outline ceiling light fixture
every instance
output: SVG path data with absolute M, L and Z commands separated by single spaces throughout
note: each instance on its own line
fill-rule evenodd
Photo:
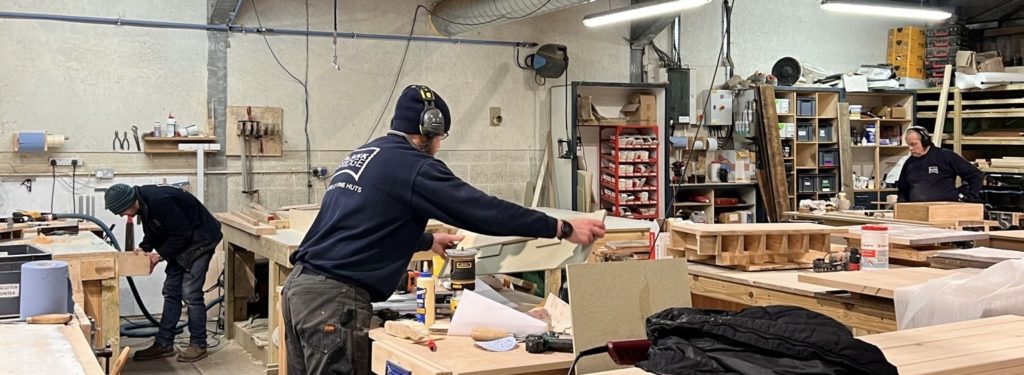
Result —
M 694 8 L 710 3 L 712 0 L 657 0 L 632 5 L 617 9 L 585 16 L 583 20 L 584 25 L 588 27 L 596 27 L 660 15 L 680 11 L 685 9 Z
M 944 20 L 952 17 L 952 12 L 938 8 L 932 7 L 916 7 L 910 4 L 891 2 L 877 2 L 842 0 L 822 0 L 821 4 L 821 8 L 829 11 L 898 18 L 908 18 L 930 20 Z

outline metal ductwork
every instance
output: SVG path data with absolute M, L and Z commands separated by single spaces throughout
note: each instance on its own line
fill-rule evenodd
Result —
M 588 3 L 595 0 L 441 0 L 435 4 L 431 12 L 430 20 L 433 27 L 438 33 L 447 36 L 452 36 L 486 27 L 498 25 L 521 19 L 527 18 L 574 6 Z

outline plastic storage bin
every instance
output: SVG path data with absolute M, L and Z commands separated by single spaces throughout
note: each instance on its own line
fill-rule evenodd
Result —
M 799 193 L 813 193 L 817 191 L 818 183 L 817 179 L 817 175 L 813 174 L 808 174 L 804 175 L 798 175 L 798 184 L 797 189 Z
M 816 116 L 815 99 L 813 98 L 804 98 L 798 97 L 796 101 L 797 103 L 797 116 Z
M 13 317 L 19 316 L 20 300 L 21 267 L 24 263 L 41 260 L 52 260 L 51 254 L 29 245 L 5 245 L 0 247 L 0 318 Z
M 839 191 L 839 187 L 837 184 L 837 180 L 835 175 L 831 174 L 821 174 L 817 176 L 817 191 L 822 192 L 831 193 Z
M 814 141 L 814 124 L 809 122 L 798 122 L 796 128 L 797 128 L 796 137 L 797 141 L 804 142 L 810 142 Z
M 838 149 L 832 148 L 823 148 L 818 150 L 818 162 L 820 167 L 839 167 L 839 154 Z
M 834 130 L 834 126 L 829 123 L 819 123 L 818 130 L 818 142 L 834 142 L 834 135 L 833 137 Z

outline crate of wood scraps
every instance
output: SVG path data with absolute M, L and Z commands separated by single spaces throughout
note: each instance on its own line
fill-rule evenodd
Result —
M 811 268 L 812 260 L 830 250 L 830 243 L 832 234 L 845 233 L 847 229 L 814 224 L 802 223 L 742 224 L 712 224 L 672 223 L 671 234 L 668 250 L 671 255 L 685 258 L 692 261 L 730 267 L 746 271 Z

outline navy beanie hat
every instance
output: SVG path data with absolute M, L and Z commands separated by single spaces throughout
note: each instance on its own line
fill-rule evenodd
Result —
M 391 124 L 391 129 L 397 131 L 409 134 L 421 134 L 419 127 L 421 115 L 426 105 L 421 98 L 418 90 L 413 86 L 408 86 L 403 91 L 397 101 Z M 436 92 L 434 92 L 434 106 L 439 109 L 444 117 L 444 130 L 447 134 L 451 127 L 451 117 L 449 109 L 443 98 Z

